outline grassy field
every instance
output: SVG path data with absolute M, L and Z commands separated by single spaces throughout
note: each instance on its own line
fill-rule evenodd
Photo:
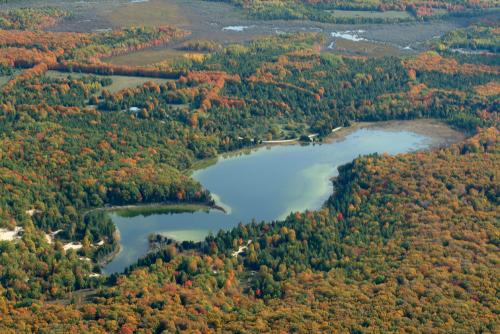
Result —
M 201 60 L 206 54 L 199 52 L 193 52 L 173 49 L 171 48 L 164 48 L 162 49 L 150 49 L 138 51 L 112 57 L 111 58 L 103 59 L 104 62 L 108 62 L 117 65 L 125 65 L 144 66 L 170 60 L 188 59 L 197 60 L 195 59 Z
M 179 6 L 176 4 L 169 1 L 159 0 L 152 0 L 144 2 L 132 3 L 119 7 L 105 17 L 117 26 L 155 26 L 168 24 L 178 26 L 188 25 L 190 23 Z
M 145 82 L 152 81 L 160 84 L 169 81 L 169 79 L 156 78 L 140 77 L 113 75 L 111 77 L 113 81 L 112 85 L 105 87 L 111 92 L 116 92 L 125 88 L 135 87 L 144 84 Z M 90 74 L 75 73 L 71 73 L 55 71 L 47 71 L 46 75 L 53 78 L 66 78 L 70 75 L 74 77 L 88 76 Z
M 407 12 L 405 11 L 387 11 L 383 12 L 377 11 L 363 11 L 341 10 L 328 10 L 327 12 L 331 13 L 334 18 L 354 18 L 383 19 L 408 19 L 413 17 Z

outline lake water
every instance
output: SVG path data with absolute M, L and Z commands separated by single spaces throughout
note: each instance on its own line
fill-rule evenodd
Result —
M 359 128 L 340 139 L 320 145 L 296 145 L 264 147 L 253 150 L 251 154 L 234 155 L 229 157 L 221 157 L 216 164 L 195 172 L 193 177 L 212 193 L 219 203 L 228 209 L 228 214 L 215 210 L 205 212 L 166 214 L 154 214 L 147 216 L 121 217 L 115 213 L 110 214 L 120 231 L 122 250 L 105 268 L 105 272 L 110 273 L 121 271 L 147 252 L 148 244 L 147 238 L 152 233 L 159 233 L 177 240 L 202 240 L 211 230 L 214 234 L 220 229 L 229 229 L 241 222 L 282 219 L 293 211 L 311 210 L 320 208 L 333 191 L 330 179 L 337 174 L 337 166 L 347 163 L 359 156 L 376 152 L 394 154 L 427 148 L 434 141 L 430 137 L 405 129 L 385 127 Z

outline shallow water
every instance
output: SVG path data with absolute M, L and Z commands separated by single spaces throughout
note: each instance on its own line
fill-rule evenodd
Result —
M 341 31 L 333 32 L 332 31 L 331 36 L 337 38 L 341 38 L 356 42 L 361 41 L 365 41 L 368 40 L 360 35 L 366 32 L 363 30 L 357 30 L 353 31 L 347 30 L 349 31 Z
M 241 32 L 251 27 L 247 26 L 227 26 L 222 28 L 223 31 L 230 31 Z
M 134 262 L 147 251 L 148 244 L 147 239 L 151 233 L 159 233 L 177 240 L 202 240 L 211 230 L 214 234 L 220 229 L 228 229 L 242 222 L 282 219 L 291 212 L 318 209 L 332 193 L 332 186 L 330 178 L 337 174 L 337 166 L 347 163 L 359 156 L 376 152 L 394 154 L 428 148 L 432 142 L 431 138 L 405 129 L 385 127 L 374 127 L 357 129 L 343 138 L 326 144 L 301 146 L 296 145 L 265 147 L 254 150 L 251 154 L 241 154 L 219 159 L 216 164 L 195 172 L 192 176 L 214 194 L 219 204 L 229 208 L 228 214 L 217 211 L 188 213 L 140 215 L 132 218 L 122 217 L 113 212 L 112 217 L 120 232 L 121 238 L 122 250 L 104 270 L 108 273 L 120 271 Z

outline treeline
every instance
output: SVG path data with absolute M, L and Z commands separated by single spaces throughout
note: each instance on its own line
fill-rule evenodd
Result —
M 439 50 L 443 51 L 447 49 L 465 49 L 461 52 L 467 53 L 473 51 L 485 51 L 493 53 L 500 53 L 500 37 L 498 33 L 498 27 L 494 25 L 489 25 L 487 22 L 482 25 L 477 25 L 467 28 L 454 30 L 447 33 L 436 43 L 435 47 Z M 494 58 L 498 60 L 498 56 Z
M 144 77 L 171 79 L 178 79 L 184 73 L 181 71 L 169 71 L 161 69 L 133 67 L 134 66 L 116 65 L 102 62 L 89 64 L 84 64 L 77 62 L 65 62 L 51 65 L 49 68 L 52 70 L 71 73 L 73 72 L 78 73 L 82 73 L 104 75 L 118 75 Z
M 306 5 L 301 3 L 293 2 L 288 2 L 286 5 L 278 3 L 279 4 L 252 5 L 245 7 L 248 11 L 249 16 L 256 19 L 265 20 L 275 20 L 279 19 L 290 20 L 308 20 L 327 23 L 342 24 L 351 24 L 370 23 L 374 24 L 407 22 L 415 20 L 414 16 L 397 17 L 389 15 L 385 17 L 372 17 L 365 15 L 354 16 L 350 17 L 346 16 L 337 16 L 331 12 L 331 6 Z M 345 6 L 340 8 L 334 8 L 339 10 L 372 10 L 379 11 L 379 8 L 361 9 L 357 8 L 353 9 L 349 6 Z
M 53 32 L 36 31 L 0 30 L 0 44 L 3 58 L 1 63 L 13 65 L 17 62 L 21 61 L 32 66 L 43 63 L 47 65 L 66 64 L 70 65 L 75 63 L 106 66 L 99 61 L 103 58 L 164 44 L 176 38 L 182 37 L 186 33 L 173 28 L 167 26 L 154 28 L 144 27 L 132 27 L 109 32 L 93 33 Z
M 220 1 L 230 3 L 244 9 L 250 17 L 257 19 L 268 20 L 282 19 L 287 20 L 308 20 L 320 22 L 341 24 L 378 23 L 394 23 L 418 20 L 427 20 L 438 19 L 453 16 L 463 16 L 480 15 L 484 9 L 494 8 L 498 5 L 493 1 L 486 0 L 481 2 L 469 1 L 435 1 L 431 2 L 421 1 L 358 1 L 354 2 L 348 1 L 293 1 L 283 0 L 271 2 L 262 2 L 235 0 L 205 0 L 209 1 Z M 387 11 L 407 12 L 412 15 L 405 16 L 383 15 L 372 16 L 361 14 L 368 11 L 374 11 L 382 14 Z M 331 12 L 335 10 L 359 11 L 361 15 L 345 16 L 336 16 Z
M 55 25 L 63 18 L 70 16 L 70 13 L 62 9 L 46 7 L 42 8 L 31 8 L 27 7 L 25 8 L 16 8 L 3 11 L 0 12 L 0 28 L 3 29 L 30 30 L 38 30 L 50 27 Z

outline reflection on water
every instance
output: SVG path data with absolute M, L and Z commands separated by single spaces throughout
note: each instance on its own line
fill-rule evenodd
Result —
M 195 172 L 192 176 L 198 180 L 209 190 L 217 195 L 217 201 L 230 209 L 227 214 L 213 210 L 209 212 L 191 212 L 171 214 L 155 214 L 147 216 L 121 217 L 116 214 L 111 215 L 120 232 L 122 250 L 104 270 L 109 273 L 120 271 L 134 262 L 147 251 L 148 244 L 147 237 L 152 233 L 159 233 L 177 240 L 202 240 L 210 231 L 214 233 L 221 229 L 228 229 L 242 222 L 282 219 L 291 212 L 319 208 L 332 192 L 331 177 L 336 175 L 338 166 L 351 161 L 358 156 L 377 152 L 395 154 L 428 147 L 431 143 L 428 137 L 408 131 L 394 129 L 371 128 L 357 130 L 347 135 L 344 139 L 325 144 L 303 146 L 299 145 L 277 146 L 270 148 L 260 148 L 250 154 L 220 158 L 216 164 Z

